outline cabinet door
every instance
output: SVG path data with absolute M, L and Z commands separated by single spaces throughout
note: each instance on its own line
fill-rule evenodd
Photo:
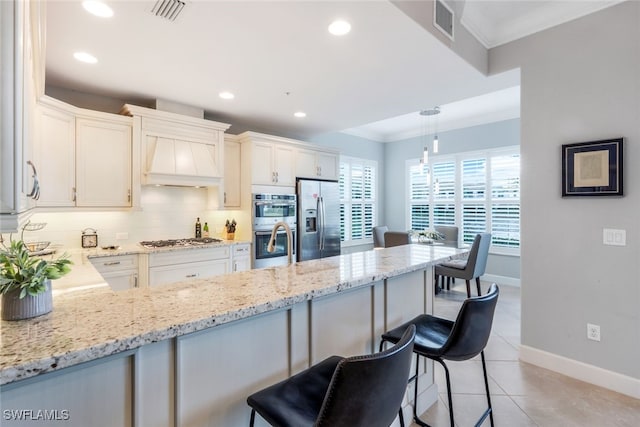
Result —
M 75 115 L 39 104 L 36 108 L 36 137 L 34 145 L 34 163 L 37 169 L 40 188 L 40 196 L 36 206 L 49 207 L 75 206 Z
M 273 144 L 270 143 L 254 142 L 252 148 L 252 184 L 272 185 L 275 184 L 275 172 L 273 168 Z
M 77 201 L 77 206 L 93 206 L 126 207 L 131 206 L 131 193 L 132 165 L 131 160 L 132 150 L 131 127 L 124 124 L 98 120 L 84 119 L 77 119 L 76 128 L 77 165 L 76 169 Z
M 133 288 L 138 287 L 138 276 L 137 272 L 125 271 L 116 272 L 104 273 L 102 274 L 105 280 L 114 291 L 124 290 Z
M 311 150 L 307 150 L 299 149 L 297 151 L 295 168 L 296 166 L 296 177 L 302 177 L 317 178 L 319 175 L 319 171 L 318 167 L 316 163 L 316 152 Z
M 316 160 L 317 168 L 320 176 L 324 179 L 339 179 L 339 164 L 338 155 L 332 153 L 318 152 Z
M 287 186 L 295 186 L 295 172 L 294 168 L 295 154 L 295 149 L 292 147 L 276 144 L 274 147 L 274 171 L 275 173 L 276 185 Z
M 248 257 L 238 257 L 240 258 L 235 258 L 233 264 L 233 272 L 238 272 L 247 271 L 251 269 L 251 259 Z
M 240 191 L 240 160 L 240 144 L 232 141 L 225 141 L 224 150 L 224 156 L 225 160 L 224 169 L 224 206 L 228 208 L 239 208 L 241 203 Z

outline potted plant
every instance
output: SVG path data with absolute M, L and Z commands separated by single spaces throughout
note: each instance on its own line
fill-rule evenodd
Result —
M 51 280 L 58 279 L 69 272 L 71 261 L 64 255 L 56 260 L 47 260 L 32 256 L 28 248 L 22 240 L 11 241 L 9 247 L 0 248 L 0 294 L 2 298 L 2 320 L 19 320 L 39 316 L 50 312 L 52 307 Z

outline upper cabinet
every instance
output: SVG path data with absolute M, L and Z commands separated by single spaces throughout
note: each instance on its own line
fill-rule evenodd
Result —
M 77 189 L 76 206 L 108 207 L 110 206 L 127 207 L 131 206 L 132 196 L 132 138 L 130 125 L 113 121 L 80 118 L 76 120 L 76 184 Z
M 339 156 L 338 152 L 328 149 L 318 149 L 313 145 L 291 139 L 251 132 L 246 132 L 237 136 L 242 145 L 243 176 L 249 185 L 294 187 L 297 177 L 338 180 L 338 162 Z
M 252 144 L 251 150 L 252 178 L 252 183 L 258 185 L 295 186 L 295 180 L 293 164 L 295 158 L 294 149 L 289 146 L 257 139 Z
M 39 195 L 38 163 L 33 160 L 34 119 L 35 100 L 44 93 L 44 58 L 43 54 L 45 9 L 42 2 L 0 2 L 0 64 L 0 91 L 2 95 L 0 102 L 0 232 L 15 232 L 30 214 Z
M 34 159 L 38 166 L 40 196 L 36 206 L 43 207 L 132 207 L 132 148 L 131 119 L 117 115 L 80 109 L 58 101 L 44 97 L 36 108 L 36 133 L 34 148 Z
M 300 149 L 297 151 L 296 164 L 296 177 L 315 178 L 330 180 L 338 180 L 339 158 L 338 153 L 332 152 L 322 151 L 307 149 Z
M 241 205 L 241 148 L 236 136 L 234 135 L 225 134 L 224 139 L 224 191 L 223 200 L 225 208 L 234 208 L 239 209 Z

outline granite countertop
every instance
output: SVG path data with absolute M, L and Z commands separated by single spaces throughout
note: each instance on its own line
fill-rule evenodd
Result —
M 116 292 L 105 286 L 90 289 L 54 294 L 54 308 L 51 313 L 34 319 L 13 322 L 0 321 L 0 385 L 24 379 L 139 347 L 146 344 L 183 335 L 327 295 L 424 268 L 435 263 L 465 254 L 468 250 L 439 246 L 413 244 L 296 263 L 286 266 L 259 269 L 202 279 L 193 280 L 150 288 L 137 288 Z

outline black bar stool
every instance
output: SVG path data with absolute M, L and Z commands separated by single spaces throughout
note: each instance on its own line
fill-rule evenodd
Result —
M 466 299 L 463 303 L 455 322 L 445 319 L 429 315 L 420 315 L 408 322 L 383 334 L 380 349 L 382 349 L 385 342 L 398 343 L 405 331 L 416 326 L 416 336 L 413 350 L 416 354 L 416 374 L 410 380 L 415 378 L 414 397 L 414 421 L 419 425 L 428 427 L 428 425 L 418 417 L 417 408 L 417 401 L 419 366 L 418 361 L 420 356 L 436 361 L 442 365 L 445 370 L 451 427 L 454 427 L 454 416 L 449 371 L 444 360 L 462 361 L 470 359 L 479 354 L 481 355 L 488 406 L 475 426 L 480 426 L 489 415 L 491 426 L 494 426 L 493 415 L 490 396 L 484 351 L 490 335 L 494 313 L 500 289 L 494 282 L 486 295 Z
M 251 409 L 250 427 L 254 425 L 255 413 L 258 412 L 271 426 L 286 427 L 323 426 L 340 427 L 388 427 L 399 415 L 401 427 L 404 426 L 401 404 L 407 385 L 407 379 L 409 375 L 416 327 L 410 325 L 400 336 L 395 346 L 385 351 L 371 355 L 348 357 L 333 356 L 281 382 L 250 395 L 246 400 Z

